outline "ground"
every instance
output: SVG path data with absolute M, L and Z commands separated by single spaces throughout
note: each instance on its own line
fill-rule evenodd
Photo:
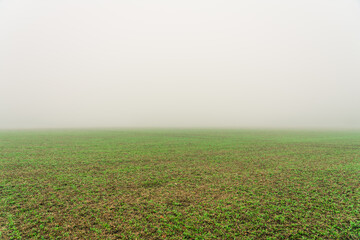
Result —
M 40 130 L 36 131 L 0 131 L 0 239 L 310 239 L 360 239 L 360 132 L 350 131 L 331 131 L 209 130 Z

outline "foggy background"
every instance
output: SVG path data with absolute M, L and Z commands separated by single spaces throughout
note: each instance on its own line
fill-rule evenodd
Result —
M 33 0 L 1 0 L 0 5 L 0 129 L 20 128 L 125 127 L 152 127 L 301 128 L 360 128 L 360 2 L 355 0 L 262 0 L 240 1 L 221 0 L 145 1 L 92 1 L 87 0 L 55 1 Z

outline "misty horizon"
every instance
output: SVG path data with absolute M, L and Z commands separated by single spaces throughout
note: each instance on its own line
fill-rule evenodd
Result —
M 195 1 L 167 2 L 158 0 L 149 2 L 111 1 L 69 1 L 53 2 L 16 0 L 18 1 L 0 1 L 0 129 L 77 128 L 235 128 L 356 129 L 360 129 L 360 5 L 358 1 L 313 1 L 257 0 L 249 2 L 225 1 Z

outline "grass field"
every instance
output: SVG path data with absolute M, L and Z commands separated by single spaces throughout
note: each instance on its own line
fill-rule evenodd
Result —
M 1 131 L 0 137 L 0 239 L 235 239 L 360 239 L 360 132 L 217 130 L 76 130 L 54 131 Z

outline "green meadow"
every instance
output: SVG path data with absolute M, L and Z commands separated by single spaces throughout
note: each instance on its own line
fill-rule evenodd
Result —
M 360 132 L 350 131 L 231 130 L 32 130 L 0 131 L 0 239 L 360 239 Z

